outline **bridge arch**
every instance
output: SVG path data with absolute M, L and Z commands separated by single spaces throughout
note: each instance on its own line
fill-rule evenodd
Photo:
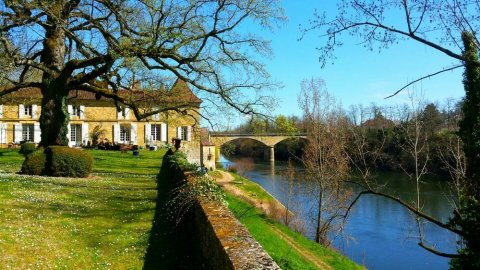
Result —
M 288 139 L 299 138 L 306 139 L 306 136 L 303 134 L 290 135 L 280 134 L 262 134 L 258 135 L 250 134 L 210 134 L 210 141 L 218 147 L 220 147 L 226 143 L 229 142 L 240 139 L 250 139 L 254 140 L 264 144 L 269 148 L 269 152 L 268 156 L 270 161 L 274 161 L 275 159 L 274 155 L 275 145 L 283 141 Z

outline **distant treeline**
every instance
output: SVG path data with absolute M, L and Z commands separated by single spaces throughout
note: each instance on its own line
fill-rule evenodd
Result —
M 360 105 L 352 106 L 347 110 L 341 112 L 346 124 L 349 155 L 353 164 L 362 160 L 357 160 L 359 155 L 366 155 L 370 166 L 385 170 L 401 170 L 409 173 L 414 171 L 415 163 L 425 164 L 427 172 L 435 175 L 449 177 L 452 172 L 452 166 L 458 167 L 458 162 L 463 162 L 460 141 L 457 136 L 458 122 L 461 117 L 461 101 L 449 99 L 441 104 L 437 103 L 419 103 L 408 105 L 381 107 L 374 104 L 367 107 Z M 280 115 L 273 121 L 254 117 L 249 121 L 228 132 L 257 134 L 266 133 L 308 133 L 306 120 L 296 116 L 287 117 Z M 222 154 L 229 155 L 263 158 L 266 146 L 259 142 L 248 139 L 231 141 L 222 148 Z M 275 145 L 275 160 L 287 160 L 293 157 L 300 157 L 303 153 L 303 147 L 307 141 L 302 139 L 290 139 Z

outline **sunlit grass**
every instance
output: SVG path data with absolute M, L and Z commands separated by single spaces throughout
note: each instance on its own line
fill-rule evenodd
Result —
M 229 208 L 240 221 L 245 225 L 252 235 L 264 248 L 267 252 L 279 265 L 283 269 L 319 269 L 305 255 L 295 249 L 286 241 L 279 236 L 276 230 L 280 231 L 286 235 L 303 251 L 318 258 L 333 269 L 364 269 L 339 253 L 319 245 L 279 223 L 267 217 L 253 206 L 246 202 L 232 195 L 228 195 Z
M 94 173 L 87 179 L 53 178 L 14 174 L 20 170 L 23 157 L 14 150 L 0 150 L 0 269 L 142 269 L 144 262 L 144 256 L 148 245 L 149 235 L 155 211 L 157 193 L 156 177 L 160 168 L 164 151 L 155 152 L 141 151 L 138 159 L 131 154 L 109 151 L 88 150 L 94 157 Z
M 273 197 L 258 184 L 235 173 L 230 173 L 234 178 L 234 184 L 245 192 L 251 197 L 257 198 L 262 200 L 265 201 L 271 201 L 275 200 Z

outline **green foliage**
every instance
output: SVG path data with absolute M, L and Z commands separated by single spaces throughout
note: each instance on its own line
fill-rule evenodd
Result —
M 472 34 L 463 31 L 462 38 L 465 48 L 463 55 L 466 58 L 463 84 L 465 89 L 465 97 L 462 109 L 463 117 L 459 124 L 459 135 L 463 142 L 467 168 L 466 175 L 469 180 L 472 181 L 472 192 L 476 192 L 478 197 L 480 192 L 480 159 L 479 155 L 480 151 L 480 63 L 478 57 L 478 51 Z
M 27 142 L 23 143 L 22 142 L 19 152 L 20 153 L 26 156 L 32 153 L 37 150 L 37 147 L 35 143 Z
M 280 115 L 276 117 L 275 122 L 276 130 L 278 133 L 293 134 L 297 133 L 298 131 L 297 127 L 286 117 L 284 115 Z
M 333 269 L 361 269 L 363 268 L 334 250 L 326 248 L 316 243 L 293 231 L 287 227 L 267 217 L 252 205 L 240 199 L 229 194 L 227 197 L 230 209 L 237 218 L 249 231 L 256 240 L 260 243 L 279 266 L 283 269 L 319 269 L 305 253 L 316 258 L 329 266 Z M 291 248 L 293 243 L 297 248 Z M 280 237 L 279 232 L 284 236 Z
M 186 154 L 180 151 L 175 151 L 173 154 L 165 156 L 165 161 L 173 168 L 178 167 L 180 170 L 185 171 L 196 171 L 198 167 L 198 165 L 194 164 L 188 162 Z
M 236 166 L 232 165 L 231 167 L 230 165 L 227 169 L 227 171 L 233 173 L 237 173 L 238 170 Z
M 461 257 L 451 261 L 451 269 L 480 269 L 480 228 L 478 225 L 480 222 L 480 149 L 480 63 L 478 59 L 478 50 L 471 33 L 463 32 L 462 38 L 465 49 L 463 55 L 466 60 L 465 65 L 464 78 L 463 82 L 466 94 L 462 109 L 464 117 L 459 124 L 459 136 L 462 139 L 466 162 L 466 182 L 463 187 L 458 211 L 450 221 L 451 225 L 460 229 L 463 234 L 462 236 L 463 240 L 458 251 Z
M 465 233 L 463 239 L 465 242 L 460 241 L 459 244 L 460 248 L 458 252 L 461 257 L 453 259 L 450 261 L 451 269 L 480 269 L 480 225 L 480 202 L 472 196 L 470 197 L 466 197 L 460 198 L 460 204 L 459 211 L 455 213 L 454 217 L 450 220 L 450 224 Z
M 212 201 L 227 205 L 226 196 L 222 189 L 216 182 L 214 179 L 208 176 L 197 176 L 187 183 L 191 186 L 192 190 L 196 196 L 204 198 L 210 201 Z
M 252 117 L 252 118 L 249 123 L 249 126 L 253 134 L 262 134 L 266 133 L 269 129 L 269 125 L 268 120 L 257 117 Z
M 78 149 L 71 148 L 63 146 L 51 146 L 46 150 L 47 156 L 46 171 L 48 175 L 54 176 L 71 177 L 86 177 L 92 172 L 93 159 L 88 153 L 82 150 Z
M 256 158 L 263 158 L 266 147 L 263 143 L 252 139 L 244 139 L 240 140 L 234 140 L 224 144 L 221 148 L 221 153 L 226 156 L 242 156 Z
M 22 165 L 21 170 L 22 174 L 33 175 L 41 175 L 45 174 L 45 167 L 46 157 L 43 151 L 36 151 L 27 155 Z
M 168 211 L 178 224 L 183 218 L 192 206 L 194 206 L 199 198 L 200 198 L 226 205 L 225 194 L 219 185 L 210 176 L 206 175 L 193 174 L 185 175 L 185 172 L 192 171 L 198 167 L 194 164 L 188 163 L 185 154 L 177 150 L 175 153 L 165 156 L 164 161 L 165 165 L 165 169 L 169 170 L 169 174 L 172 178 L 176 178 L 174 182 L 180 183 L 177 187 L 172 189 L 167 205 Z
M 106 129 L 102 128 L 102 126 L 100 125 L 96 125 L 90 134 L 90 138 L 92 143 L 92 147 L 93 147 L 97 146 L 101 137 L 103 137 L 106 133 L 107 132 Z

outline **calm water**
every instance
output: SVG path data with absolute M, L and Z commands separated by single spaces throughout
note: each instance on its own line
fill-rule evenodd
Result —
M 376 196 L 367 195 L 363 197 L 356 205 L 354 212 L 350 216 L 344 232 L 349 237 L 335 237 L 334 247 L 358 263 L 364 265 L 369 269 L 448 269 L 448 259 L 436 256 L 419 247 L 414 219 L 410 213 L 393 201 Z M 246 174 L 248 178 L 258 183 L 270 193 L 283 203 L 287 200 L 287 182 L 281 174 L 285 167 L 285 163 L 277 161 L 273 167 L 269 162 L 255 161 L 254 166 L 250 168 Z M 447 197 L 448 187 L 444 181 L 434 180 L 425 180 L 421 185 L 421 200 L 425 202 L 424 211 L 444 221 L 449 219 L 451 212 L 451 205 Z M 404 200 L 411 200 L 415 199 L 414 182 L 401 174 L 389 173 L 379 175 L 379 179 Z M 455 252 L 455 236 L 433 225 L 425 225 L 424 230 L 427 240 L 434 244 L 437 249 L 444 252 Z M 295 211 L 307 225 L 307 236 L 313 238 L 313 226 L 309 225 L 312 208 L 315 204 L 308 198 L 303 188 L 295 189 L 294 200 L 297 206 Z M 236 163 L 222 157 L 221 162 L 225 165 Z M 309 183 L 300 181 L 301 186 L 305 186 Z

